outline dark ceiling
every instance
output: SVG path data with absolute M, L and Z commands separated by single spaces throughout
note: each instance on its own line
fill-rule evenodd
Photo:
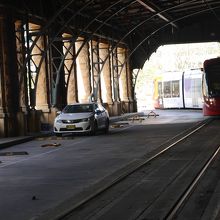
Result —
M 104 37 L 116 44 L 123 43 L 127 44 L 130 50 L 131 56 L 132 68 L 141 68 L 145 61 L 160 45 L 173 43 L 196 42 L 219 41 L 220 37 L 220 0 L 214 0 L 146 0 L 37 0 L 23 0 L 18 1 L 10 0 L 0 1 L 19 14 L 31 16 L 34 19 L 41 19 L 48 28 L 66 25 L 65 26 L 73 31 L 77 34 L 96 37 Z

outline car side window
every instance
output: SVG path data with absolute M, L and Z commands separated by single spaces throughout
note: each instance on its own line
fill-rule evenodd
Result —
M 94 107 L 95 112 L 97 110 L 99 110 L 98 105 L 96 103 L 94 106 L 95 108 Z

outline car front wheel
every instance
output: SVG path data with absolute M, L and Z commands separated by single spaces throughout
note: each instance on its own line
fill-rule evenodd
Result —
M 62 133 L 56 133 L 54 134 L 58 137 L 62 137 Z
M 104 129 L 104 133 L 107 134 L 109 131 L 109 120 L 106 120 L 106 124 Z
M 95 120 L 91 127 L 91 131 L 90 134 L 92 135 L 96 135 L 96 133 L 98 128 L 97 123 Z

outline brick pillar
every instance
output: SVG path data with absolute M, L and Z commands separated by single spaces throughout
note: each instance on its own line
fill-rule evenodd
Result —
M 48 83 L 48 79 L 45 56 L 44 58 L 43 56 L 43 52 L 45 47 L 45 38 L 44 36 L 40 36 L 37 41 L 32 51 L 32 59 L 35 64 L 39 69 L 37 75 L 38 73 L 38 78 L 36 86 L 36 109 L 38 110 L 42 110 L 42 112 L 49 112 L 49 98 Z M 40 33 L 41 26 L 35 24 L 29 23 L 29 29 L 32 33 L 36 32 Z M 32 40 L 35 40 L 36 37 L 33 37 Z
M 33 62 L 36 67 L 36 75 L 37 77 L 35 79 L 36 81 L 34 93 L 35 97 L 35 109 L 31 110 L 29 118 L 29 128 L 30 132 L 38 132 L 42 129 L 42 125 L 49 122 L 50 118 L 49 98 L 48 79 L 48 72 L 46 60 L 46 57 L 44 53 L 45 51 L 45 44 L 46 40 L 45 36 L 41 35 L 41 26 L 36 24 L 29 23 L 29 31 L 31 35 L 31 37 L 34 42 L 37 37 L 37 40 L 31 52 L 31 57 Z
M 112 99 L 112 88 L 111 71 L 110 64 L 109 49 L 109 45 L 104 43 L 100 43 L 99 46 L 99 52 L 100 58 L 102 61 L 106 60 L 105 64 L 102 67 L 101 77 L 101 81 L 102 99 L 104 104 L 107 105 L 108 110 L 111 115 L 112 115 L 113 100 Z
M 18 80 L 17 76 L 16 55 L 16 47 L 14 27 L 13 19 L 6 12 L 0 15 L 0 136 L 13 136 L 17 134 L 16 112 L 18 111 Z
M 25 47 L 24 32 L 23 25 L 22 21 L 19 20 L 15 22 L 16 39 L 17 57 L 17 69 L 18 73 L 19 91 L 19 110 L 17 113 L 17 119 L 19 130 L 19 135 L 24 135 L 27 133 L 28 127 L 27 123 L 28 111 L 28 106 L 27 87 L 27 74 L 25 64 Z
M 66 56 L 64 62 L 65 67 L 64 68 L 66 81 L 68 82 L 67 89 L 67 104 L 70 104 L 75 103 L 78 101 L 77 98 L 77 83 L 76 70 L 76 66 L 73 59 L 74 59 L 75 50 L 73 40 L 74 40 L 72 35 L 68 34 L 63 34 L 64 42 L 64 47 L 63 51 Z M 67 51 L 68 49 L 68 53 Z
M 120 99 L 122 103 L 122 112 L 124 113 L 129 112 L 129 107 L 128 88 L 127 70 L 126 61 L 126 52 L 124 48 L 117 48 L 118 61 L 120 65 L 119 66 L 119 85 Z
M 77 67 L 77 81 L 78 95 L 78 99 L 80 103 L 83 102 L 88 102 L 90 97 L 91 89 L 90 67 L 89 52 L 89 46 L 87 42 L 83 47 L 78 56 L 76 61 Z M 78 38 L 75 45 L 76 45 L 76 53 L 83 43 L 84 38 Z

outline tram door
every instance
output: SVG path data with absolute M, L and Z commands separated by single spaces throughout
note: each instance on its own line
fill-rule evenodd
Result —
M 164 107 L 163 100 L 163 93 L 162 82 L 158 82 L 158 95 L 159 103 L 159 107 L 162 108 Z

